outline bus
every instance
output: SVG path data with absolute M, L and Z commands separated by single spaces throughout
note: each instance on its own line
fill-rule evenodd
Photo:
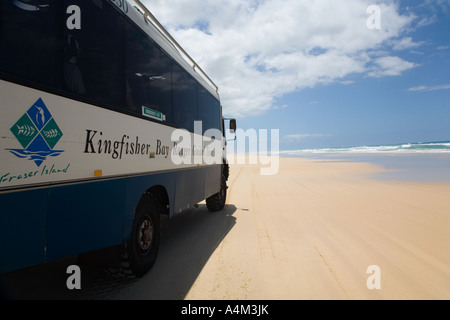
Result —
M 2 0 L 0 6 L 0 274 L 60 259 L 112 249 L 130 274 L 141 277 L 154 265 L 159 251 L 161 214 L 172 218 L 204 201 L 210 211 L 220 211 L 225 207 L 229 172 L 225 151 L 225 120 L 233 132 L 236 123 L 234 119 L 224 119 L 217 86 L 140 1 L 109 0 Z M 207 152 L 214 161 L 206 161 Z

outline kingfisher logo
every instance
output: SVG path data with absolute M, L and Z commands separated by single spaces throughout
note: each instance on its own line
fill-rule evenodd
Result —
M 41 98 L 39 98 L 30 108 L 13 126 L 10 130 L 14 135 L 24 149 L 5 149 L 19 158 L 34 161 L 38 168 L 49 157 L 56 157 L 62 154 L 65 151 L 57 150 L 53 150 L 63 135 L 63 134 L 53 117 Z

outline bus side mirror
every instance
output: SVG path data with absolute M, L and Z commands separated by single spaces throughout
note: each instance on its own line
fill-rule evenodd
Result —
M 233 133 L 233 135 L 236 131 L 237 126 L 236 125 L 236 119 L 231 119 L 230 122 L 230 133 Z

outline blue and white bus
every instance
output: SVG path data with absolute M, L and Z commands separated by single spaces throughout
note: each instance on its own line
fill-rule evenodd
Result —
M 126 261 L 132 273 L 138 277 L 144 275 L 156 260 L 160 239 L 160 215 L 174 216 L 206 199 L 208 210 L 217 211 L 224 209 L 229 171 L 224 152 L 219 161 L 195 161 L 196 153 L 206 152 L 208 143 L 220 143 L 221 152 L 225 150 L 224 121 L 217 87 L 211 80 L 139 1 L 111 0 L 1 0 L 0 8 L 0 273 L 112 247 Z M 230 127 L 235 129 L 235 121 L 231 120 Z

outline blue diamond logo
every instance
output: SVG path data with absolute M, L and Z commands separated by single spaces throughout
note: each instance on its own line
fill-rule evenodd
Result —
M 6 149 L 16 156 L 23 159 L 34 161 L 38 168 L 49 157 L 54 157 L 58 156 L 65 151 L 57 150 L 52 150 L 62 137 L 62 132 L 56 123 L 47 107 L 40 97 L 30 108 L 15 124 L 10 130 L 25 149 Z

